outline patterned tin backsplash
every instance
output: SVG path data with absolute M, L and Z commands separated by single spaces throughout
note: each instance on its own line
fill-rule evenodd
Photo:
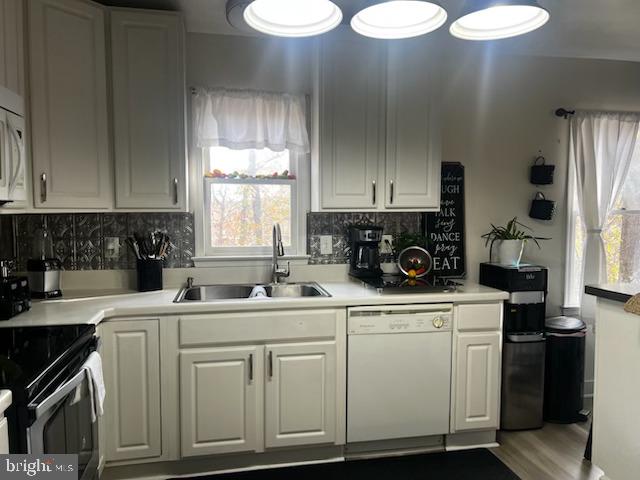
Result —
M 52 235 L 54 253 L 61 261 L 66 270 L 115 270 L 135 268 L 135 257 L 129 250 L 125 242 L 126 238 L 135 232 L 144 233 L 158 230 L 168 234 L 174 247 L 165 264 L 169 268 L 181 268 L 193 266 L 191 258 L 194 254 L 195 238 L 193 224 L 193 215 L 188 213 L 90 213 L 86 214 L 26 214 L 3 216 L 0 220 L 0 258 L 16 258 L 16 270 L 25 270 L 26 261 L 34 255 L 33 250 L 35 230 L 45 224 Z
M 350 254 L 350 249 L 348 233 L 348 226 L 356 224 L 373 224 L 383 227 L 383 234 L 390 235 L 403 232 L 419 234 L 422 230 L 422 213 L 372 213 L 309 213 L 307 222 L 308 238 L 308 253 L 311 257 L 309 263 L 314 264 L 344 264 L 349 262 Z M 321 255 L 320 237 L 324 235 L 332 235 L 333 253 L 329 255 Z M 381 255 L 381 261 L 392 261 L 391 255 Z
M 191 258 L 195 250 L 195 239 L 192 213 L 97 213 L 93 214 L 25 214 L 0 216 L 0 258 L 16 258 L 18 270 L 24 270 L 27 259 L 33 256 L 33 237 L 35 230 L 45 222 L 52 235 L 55 253 L 66 270 L 89 270 L 130 269 L 135 268 L 135 258 L 125 244 L 125 238 L 136 232 L 162 231 L 167 233 L 175 246 L 165 265 L 169 268 L 185 268 L 193 266 Z M 348 227 L 353 224 L 373 224 L 383 226 L 385 235 L 404 232 L 419 233 L 422 227 L 422 213 L 308 213 L 308 252 L 311 264 L 344 264 L 349 262 L 350 252 L 348 237 Z M 332 255 L 321 255 L 320 250 L 320 238 L 323 234 L 332 236 L 333 251 Z M 391 261 L 390 255 L 382 255 L 382 261 Z

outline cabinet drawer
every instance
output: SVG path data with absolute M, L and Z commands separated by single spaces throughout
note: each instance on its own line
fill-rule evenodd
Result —
M 336 318 L 337 312 L 333 310 L 316 310 L 314 311 L 290 311 L 235 313 L 206 315 L 197 315 L 181 317 L 179 327 L 179 334 L 180 346 L 197 346 L 219 344 L 256 342 L 261 343 L 269 341 L 286 339 L 321 338 L 334 338 L 336 334 Z
M 498 330 L 501 328 L 502 310 L 503 308 L 502 303 L 488 303 L 486 304 L 468 304 L 458 305 L 456 309 L 457 317 L 457 331 L 479 331 Z

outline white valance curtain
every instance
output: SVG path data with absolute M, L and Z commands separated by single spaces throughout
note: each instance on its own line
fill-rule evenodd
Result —
M 287 149 L 295 153 L 305 154 L 310 152 L 306 116 L 306 103 L 304 95 L 296 95 L 243 90 L 211 89 L 197 88 L 193 100 L 195 144 L 200 148 L 221 146 L 236 150 L 268 148 L 277 152 Z
M 575 173 L 579 211 L 587 232 L 583 271 L 583 284 L 596 284 L 606 281 L 605 245 L 602 236 L 602 232 L 620 194 L 632 160 L 638 137 L 640 126 L 640 113 L 577 112 L 570 122 L 570 159 L 572 169 Z M 590 319 L 594 316 L 594 303 L 583 296 L 582 307 L 582 314 Z

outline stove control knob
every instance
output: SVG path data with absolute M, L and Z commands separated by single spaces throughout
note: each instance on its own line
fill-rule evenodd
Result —
M 444 321 L 441 317 L 437 317 L 435 318 L 434 318 L 432 323 L 435 328 L 439 329 L 443 327 L 445 322 Z

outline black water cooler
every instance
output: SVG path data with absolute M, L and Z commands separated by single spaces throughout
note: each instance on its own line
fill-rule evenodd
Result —
M 544 337 L 547 285 L 548 272 L 546 268 L 532 265 L 508 266 L 484 262 L 480 266 L 480 284 L 509 292 L 510 296 L 504 307 L 501 412 L 501 430 L 523 430 L 543 427 L 543 414 L 546 342 Z

